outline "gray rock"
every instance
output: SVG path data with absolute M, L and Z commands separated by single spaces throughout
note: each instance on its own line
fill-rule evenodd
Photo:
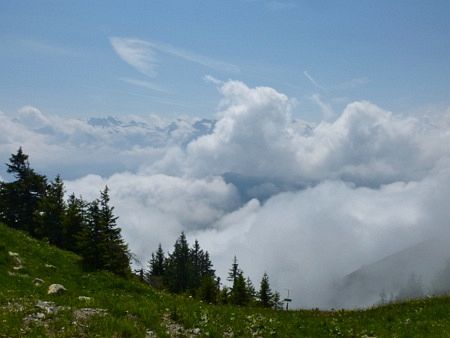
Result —
M 51 284 L 48 289 L 48 294 L 59 294 L 64 292 L 68 290 L 62 285 L 60 284 Z
M 57 313 L 59 309 L 54 302 L 38 300 L 36 307 L 40 309 L 45 311 L 48 314 L 52 314 Z

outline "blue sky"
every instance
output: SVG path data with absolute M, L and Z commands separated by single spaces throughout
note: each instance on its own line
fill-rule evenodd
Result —
M 232 1 L 1 1 L 0 6 L 0 37 L 3 43 L 0 58 L 0 111 L 13 112 L 25 105 L 31 105 L 49 113 L 76 116 L 139 114 L 157 113 L 169 116 L 185 115 L 214 116 L 220 96 L 211 81 L 205 81 L 205 74 L 220 80 L 240 80 L 251 86 L 270 86 L 296 100 L 295 116 L 317 121 L 329 110 L 330 114 L 338 112 L 350 101 L 365 99 L 398 113 L 411 113 L 449 105 L 450 63 L 450 3 L 445 1 L 301 1 L 240 0 Z M 142 58 L 136 61 L 136 43 L 130 48 L 130 42 L 137 42 Z M 114 46 L 113 41 L 119 42 L 122 53 Z

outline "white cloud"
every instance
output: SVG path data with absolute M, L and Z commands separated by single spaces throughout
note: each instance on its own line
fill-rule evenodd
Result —
M 238 72 L 240 68 L 235 65 L 221 61 L 164 43 L 148 41 L 134 38 L 115 37 L 111 37 L 110 41 L 116 53 L 126 62 L 142 73 L 152 77 L 156 76 L 156 69 L 158 65 L 156 55 L 160 53 L 172 56 L 216 70 L 227 72 Z
M 155 91 L 163 93 L 167 93 L 167 91 L 156 84 L 150 82 L 132 78 L 121 78 L 120 80 L 127 83 L 137 86 L 142 87 L 148 89 L 152 91 Z
M 323 114 L 323 119 L 327 121 L 331 120 L 335 115 L 334 111 L 330 104 L 327 103 L 323 101 L 323 100 L 319 94 L 314 94 L 311 96 L 311 100 L 319 107 Z
M 97 197 L 100 190 L 106 185 L 111 189 L 111 201 L 116 207 L 125 237 L 132 245 L 133 252 L 137 253 L 140 257 L 146 257 L 161 241 L 167 248 L 182 230 L 191 231 L 207 228 L 224 215 L 238 207 L 240 203 L 236 189 L 233 185 L 225 183 L 221 177 L 214 177 L 202 179 L 194 179 L 161 175 L 148 175 L 125 173 L 113 175 L 105 180 L 99 176 L 90 175 L 74 181 L 67 182 L 67 189 L 81 195 L 91 200 Z
M 317 82 L 308 72 L 308 71 L 305 70 L 303 73 L 308 80 L 318 89 L 323 90 L 327 90 Z
M 143 260 L 147 259 L 160 241 L 168 251 L 181 230 L 186 230 L 190 239 L 197 237 L 201 245 L 210 251 L 217 270 L 223 278 L 235 253 L 244 269 L 256 283 L 264 270 L 268 271 L 275 287 L 279 289 L 291 288 L 297 306 L 328 306 L 332 291 L 330 283 L 359 267 L 429 237 L 446 238 L 450 209 L 445 206 L 450 197 L 450 124 L 448 111 L 423 118 L 396 115 L 366 101 L 350 103 L 334 120 L 313 124 L 295 119 L 292 115 L 293 100 L 269 87 L 251 88 L 239 81 L 216 82 L 222 96 L 216 121 L 187 118 L 169 120 L 153 116 L 92 119 L 88 121 L 59 117 L 43 113 L 33 107 L 23 107 L 15 117 L 0 112 L 0 155 L 5 161 L 21 144 L 31 156 L 31 164 L 47 174 L 57 169 L 72 180 L 67 182 L 68 191 L 75 191 L 90 199 L 97 197 L 100 189 L 108 183 L 123 232 L 133 251 Z
M 137 39 L 128 39 L 116 37 L 111 37 L 110 42 L 113 48 L 120 58 L 140 72 L 148 76 L 153 77 L 156 75 L 157 61 L 154 50 L 150 48 L 144 41 Z
M 268 271 L 274 285 L 280 290 L 287 288 L 293 290 L 295 306 L 312 307 L 328 307 L 332 298 L 333 283 L 358 268 L 423 240 L 435 237 L 448 238 L 449 232 L 444 219 L 450 218 L 450 213 L 445 206 L 450 193 L 450 171 L 446 170 L 416 183 L 394 183 L 378 189 L 356 188 L 339 181 L 327 181 L 304 191 L 278 194 L 262 205 L 247 206 L 220 221 L 221 226 L 194 234 L 211 252 L 219 272 L 224 276 L 231 263 L 231 255 L 237 255 L 244 270 L 254 279 L 260 278 L 264 271 Z

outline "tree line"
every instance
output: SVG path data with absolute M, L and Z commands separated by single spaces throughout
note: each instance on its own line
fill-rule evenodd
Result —
M 148 283 L 154 287 L 167 290 L 173 293 L 184 293 L 213 304 L 231 304 L 243 306 L 259 306 L 278 309 L 282 307 L 279 293 L 271 290 L 268 274 L 264 273 L 257 292 L 250 278 L 245 276 L 243 271 L 239 266 L 236 256 L 234 258 L 227 279 L 231 286 L 222 286 L 220 278 L 216 276 L 208 252 L 201 249 L 197 239 L 190 248 L 183 231 L 174 244 L 173 251 L 165 254 L 160 244 L 149 260 L 147 269 L 139 271 L 142 278 Z
M 52 182 L 44 175 L 38 173 L 30 167 L 29 157 L 20 147 L 17 152 L 11 155 L 7 164 L 7 171 L 14 179 L 8 182 L 0 181 L 0 221 L 13 228 L 24 231 L 35 238 L 45 240 L 58 247 L 79 254 L 82 258 L 83 265 L 88 270 L 106 270 L 124 276 L 131 275 L 130 261 L 131 253 L 121 235 L 121 231 L 117 224 L 117 218 L 114 214 L 114 207 L 110 205 L 109 189 L 106 185 L 98 198 L 92 201 L 87 201 L 72 194 L 66 199 L 63 179 L 58 174 Z M 190 248 L 183 231 L 176 241 L 172 252 L 166 255 L 160 244 L 148 263 L 148 269 L 139 273 L 142 279 L 154 287 L 178 294 L 182 293 L 190 295 L 212 304 L 232 304 L 244 306 L 257 306 L 281 308 L 279 293 L 271 291 L 268 274 L 264 273 L 257 292 L 250 278 L 246 278 L 235 256 L 227 279 L 232 286 L 222 286 L 219 276 L 217 277 L 208 253 L 201 248 L 197 239 Z
M 63 181 L 59 175 L 50 183 L 47 177 L 38 173 L 30 167 L 28 156 L 20 147 L 16 154 L 12 154 L 7 165 L 7 172 L 13 176 L 14 180 L 10 182 L 0 182 L 0 221 L 13 228 L 25 231 L 33 237 L 46 240 L 51 244 L 76 253 L 82 257 L 85 268 L 92 270 L 107 270 L 120 275 L 126 275 L 130 273 L 130 253 L 127 245 L 121 237 L 121 231 L 116 222 L 117 218 L 114 214 L 114 207 L 110 206 L 109 190 L 107 186 L 100 193 L 99 198 L 89 202 L 72 194 L 65 201 L 65 191 Z

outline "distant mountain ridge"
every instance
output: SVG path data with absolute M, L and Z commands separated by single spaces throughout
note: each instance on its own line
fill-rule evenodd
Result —
M 351 308 L 363 305 L 370 306 L 380 301 L 383 296 L 387 298 L 396 297 L 410 283 L 412 279 L 419 283 L 423 289 L 424 293 L 432 292 L 432 284 L 438 273 L 444 269 L 448 260 L 450 259 L 450 246 L 448 241 L 440 239 L 431 239 L 419 243 L 384 258 L 371 264 L 363 266 L 344 277 L 336 286 L 335 297 L 331 303 L 336 307 L 340 307 Z
M 102 129 L 112 133 L 131 136 L 131 141 L 136 144 L 157 147 L 163 147 L 168 144 L 176 144 L 184 146 L 193 140 L 204 135 L 209 134 L 213 131 L 216 121 L 211 119 L 199 118 L 178 118 L 174 120 L 167 120 L 152 116 L 144 118 L 136 117 L 125 117 L 121 119 L 111 116 L 106 117 L 92 117 L 87 120 L 87 124 L 93 127 Z

